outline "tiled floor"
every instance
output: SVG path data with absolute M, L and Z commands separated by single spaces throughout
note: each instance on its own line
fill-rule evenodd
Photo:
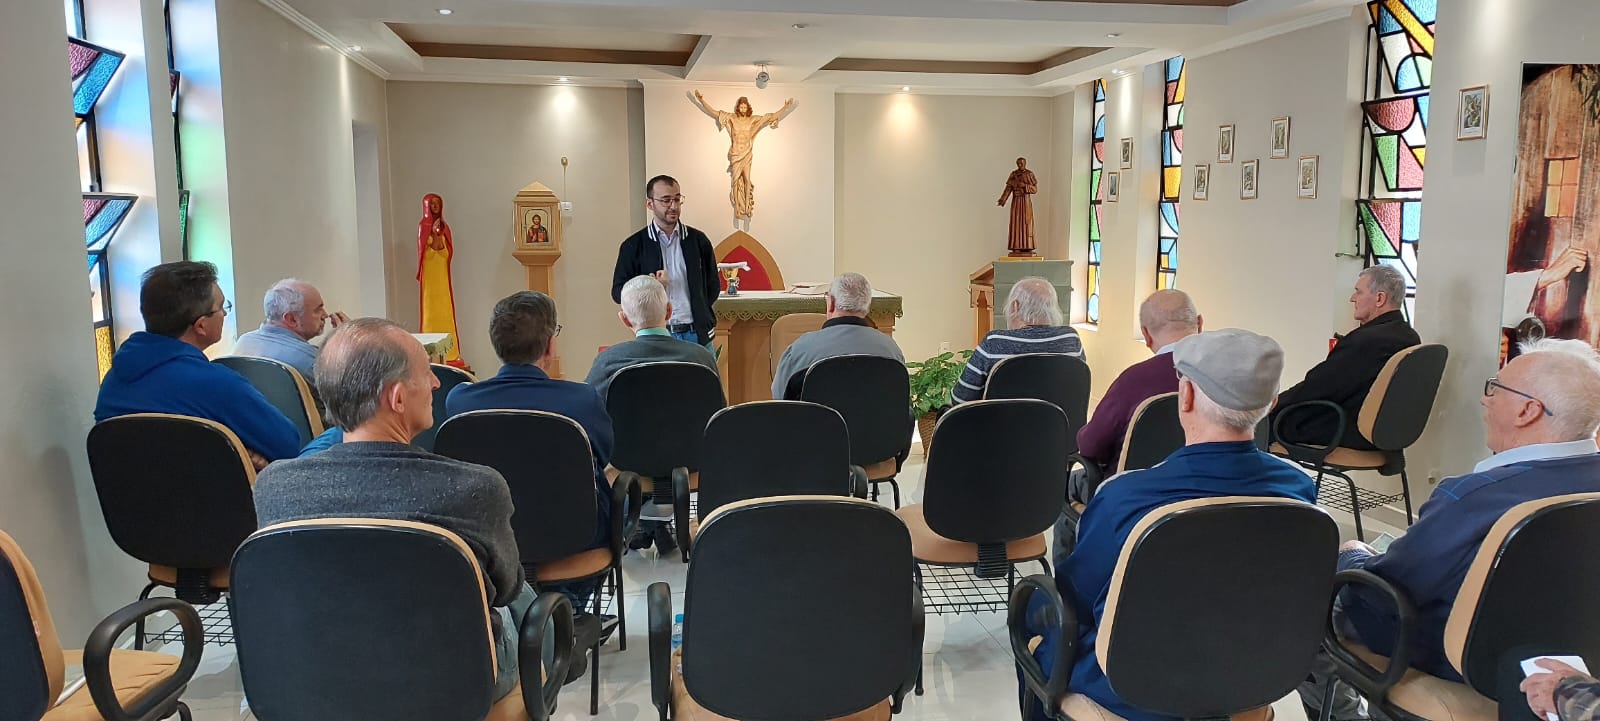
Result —
M 952 616 L 928 616 L 924 649 L 925 696 L 908 698 L 900 718 L 910 721 L 1004 721 L 1017 718 L 1015 673 L 1007 644 L 1004 613 L 993 612 Z M 658 717 L 650 702 L 644 593 L 648 584 L 665 580 L 674 590 L 675 607 L 681 607 L 681 591 L 686 568 L 674 553 L 657 560 L 653 551 L 631 554 L 625 559 L 626 599 L 630 623 L 628 651 L 619 653 L 615 640 L 603 648 L 600 714 L 588 716 L 588 677 L 564 689 L 556 718 L 565 721 L 644 721 Z M 244 700 L 233 648 L 211 646 L 185 697 L 197 721 L 253 721 Z M 914 456 L 901 478 L 906 503 L 921 500 L 921 459 Z M 1291 694 L 1274 705 L 1279 721 L 1303 721 L 1304 715 L 1297 698 Z M 1347 515 L 1335 511 L 1345 538 L 1355 537 Z M 1368 535 L 1394 530 L 1369 520 Z

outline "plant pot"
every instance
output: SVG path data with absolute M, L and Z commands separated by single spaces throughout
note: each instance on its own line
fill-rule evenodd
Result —
M 917 427 L 919 436 L 921 440 L 923 455 L 926 460 L 931 445 L 931 441 L 938 418 L 937 413 L 930 412 L 925 414 L 917 419 Z

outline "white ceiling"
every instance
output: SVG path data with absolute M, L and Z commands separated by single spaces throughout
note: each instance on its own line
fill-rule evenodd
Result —
M 564 76 L 579 84 L 618 85 L 658 79 L 685 79 L 709 83 L 751 83 L 758 62 L 768 62 L 773 83 L 824 83 L 849 91 L 882 92 L 912 84 L 918 91 L 1054 95 L 1090 79 L 1180 53 L 1197 56 L 1347 14 L 1360 0 L 1247 0 L 1227 8 L 1195 5 L 1206 0 L 1155 0 L 1163 5 L 1107 0 L 567 0 L 259 0 L 305 26 L 379 74 L 392 79 L 546 84 Z M 686 65 L 422 57 L 389 26 L 397 23 L 410 40 L 436 43 L 628 51 L 693 49 Z M 1025 74 L 951 72 L 950 65 L 917 72 L 821 70 L 839 57 L 957 62 L 1037 62 L 1075 47 L 1106 47 L 1104 52 Z M 447 17 L 438 14 L 439 6 L 455 11 Z

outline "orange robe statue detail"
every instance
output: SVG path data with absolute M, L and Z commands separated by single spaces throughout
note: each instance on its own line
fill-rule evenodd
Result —
M 462 365 L 459 351 L 461 340 L 457 330 L 451 276 L 451 263 L 453 256 L 453 245 L 450 227 L 443 219 L 442 198 L 436 194 L 426 194 L 422 200 L 423 217 L 419 223 L 418 246 L 418 269 L 417 278 L 420 284 L 421 323 L 420 331 L 424 333 L 450 333 L 453 339 L 451 349 L 446 355 L 446 361 L 452 365 Z

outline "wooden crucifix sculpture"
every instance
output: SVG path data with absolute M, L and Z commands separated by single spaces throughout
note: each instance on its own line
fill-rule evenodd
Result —
M 743 220 L 743 230 L 748 231 L 753 214 L 754 198 L 751 177 L 754 138 L 767 126 L 776 129 L 779 122 L 795 109 L 795 100 L 791 98 L 777 112 L 760 115 L 754 115 L 748 97 L 739 97 L 732 112 L 710 108 L 699 91 L 694 91 L 689 98 L 699 110 L 717 121 L 718 130 L 727 132 L 730 137 L 728 172 L 730 176 L 730 202 L 734 210 L 734 226 L 737 231 Z

